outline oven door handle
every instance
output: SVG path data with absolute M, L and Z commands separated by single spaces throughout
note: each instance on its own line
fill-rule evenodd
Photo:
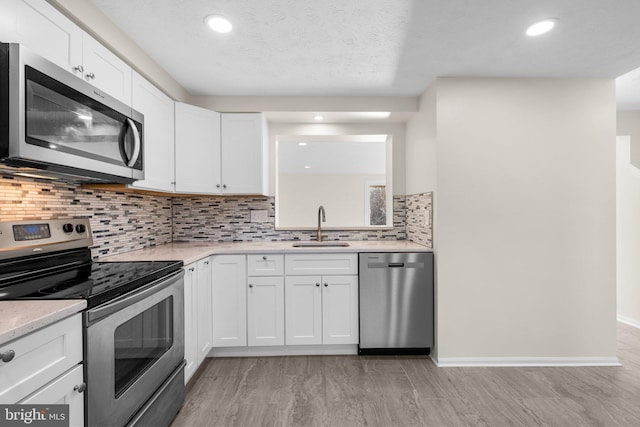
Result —
M 124 308 L 132 305 L 174 284 L 184 276 L 184 271 L 181 269 L 170 275 L 161 278 L 153 282 L 147 287 L 140 291 L 117 298 L 104 305 L 91 309 L 87 313 L 87 321 L 89 325 Z

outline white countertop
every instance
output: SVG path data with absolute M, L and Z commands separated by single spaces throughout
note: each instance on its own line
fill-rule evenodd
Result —
M 0 345 L 22 336 L 79 312 L 86 307 L 86 300 L 23 300 L 21 301 L 0 301 Z
M 272 242 L 268 241 L 252 242 L 232 242 L 224 243 L 176 242 L 121 254 L 100 258 L 100 262 L 133 261 L 183 261 L 185 265 L 206 257 L 210 255 L 222 254 L 283 253 L 336 253 L 381 252 L 432 252 L 432 249 L 416 243 L 404 240 L 391 241 L 382 240 L 378 241 L 348 241 L 349 247 L 302 247 L 298 248 L 291 246 L 298 241 L 284 241 Z

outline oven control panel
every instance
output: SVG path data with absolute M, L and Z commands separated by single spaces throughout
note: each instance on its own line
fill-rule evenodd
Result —
M 31 220 L 0 222 L 0 259 L 15 257 L 20 250 L 20 256 L 32 253 L 71 249 L 91 246 L 93 242 L 91 234 L 89 220 L 85 218 Z

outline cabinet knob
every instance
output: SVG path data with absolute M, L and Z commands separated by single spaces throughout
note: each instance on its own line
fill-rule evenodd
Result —
M 73 70 L 77 72 L 82 73 L 84 72 L 84 69 L 82 65 L 78 65 L 74 67 L 73 66 Z
M 316 283 L 315 285 L 316 287 L 320 287 L 320 283 Z
M 225 189 L 227 188 L 226 184 L 223 184 L 222 188 L 223 186 L 223 189 Z
M 82 383 L 79 385 L 74 386 L 73 390 L 78 392 L 79 393 L 83 393 L 86 389 L 86 383 Z
M 209 263 L 208 259 L 207 261 L 204 262 L 205 265 L 208 265 Z
M 267 260 L 267 256 L 263 256 L 262 259 L 266 261 Z
M 194 267 L 190 267 L 189 270 L 190 271 L 192 272 L 196 270 L 195 269 Z
M 248 284 L 249 288 L 253 288 L 253 284 L 249 284 L 249 286 Z
M 220 184 L 216 184 L 216 188 L 220 188 L 222 186 Z
M 328 287 L 328 284 L 326 283 L 324 283 L 324 287 Z
M 12 361 L 15 356 L 15 351 L 13 350 L 7 350 L 7 351 L 0 353 L 0 359 L 1 361 L 6 363 Z
M 92 80 L 96 79 L 95 78 L 95 74 L 92 72 L 90 72 L 85 75 L 87 79 Z

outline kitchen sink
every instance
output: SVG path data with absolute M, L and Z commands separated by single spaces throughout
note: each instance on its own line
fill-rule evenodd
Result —
M 297 242 L 292 244 L 293 247 L 349 247 L 349 242 L 331 241 L 320 241 L 322 242 L 314 241 L 306 241 L 304 242 Z

